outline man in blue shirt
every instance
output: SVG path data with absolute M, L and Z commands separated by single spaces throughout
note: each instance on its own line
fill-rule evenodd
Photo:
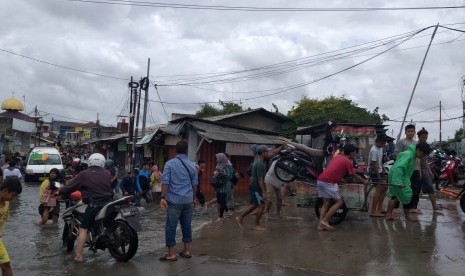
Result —
M 177 257 L 174 251 L 176 243 L 175 237 L 178 220 L 180 223 L 183 237 L 182 239 L 184 246 L 183 250 L 179 255 L 185 258 L 190 258 L 190 244 L 192 241 L 192 232 L 191 225 L 193 210 L 196 204 L 196 193 L 198 182 L 198 177 L 195 164 L 188 159 L 187 154 L 188 145 L 186 141 L 181 141 L 176 144 L 176 157 L 170 160 L 165 165 L 162 180 L 162 190 L 160 200 L 160 205 L 163 209 L 167 209 L 165 232 L 165 242 L 169 252 L 159 259 L 161 261 L 176 261 Z

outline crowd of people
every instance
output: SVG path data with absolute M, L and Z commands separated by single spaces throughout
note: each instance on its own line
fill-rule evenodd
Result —
M 48 178 L 42 182 L 39 191 L 39 204 L 40 224 L 45 224 L 50 220 L 57 225 L 60 212 L 60 205 L 57 201 L 57 195 L 64 196 L 78 190 L 84 202 L 91 200 L 98 203 L 88 210 L 81 226 L 75 259 L 78 263 L 84 261 L 82 250 L 88 230 L 93 222 L 91 218 L 102 206 L 116 195 L 126 196 L 131 195 L 136 205 L 140 206 L 141 202 L 159 204 L 166 212 L 165 237 L 167 252 L 159 261 L 174 261 L 178 259 L 175 252 L 177 223 L 181 224 L 183 249 L 179 255 L 184 258 L 191 258 L 192 231 L 191 226 L 193 209 L 199 202 L 206 210 L 215 203 L 217 214 L 215 222 L 220 222 L 225 218 L 225 214 L 232 211 L 233 190 L 239 179 L 244 178 L 244 173 L 236 171 L 227 153 L 216 153 L 216 167 L 209 181 L 215 191 L 215 196 L 208 202 L 199 188 L 206 162 L 200 159 L 196 165 L 187 158 L 187 142 L 181 141 L 176 144 L 176 156 L 165 164 L 163 172 L 155 164 L 145 163 L 139 168 L 134 168 L 119 181 L 117 168 L 111 159 L 106 159 L 100 154 L 92 154 L 85 161 L 73 157 L 65 168 L 63 186 L 55 185 L 63 175 L 56 169 L 51 170 Z M 411 221 L 417 219 L 412 214 L 419 214 L 418 203 L 421 192 L 427 194 L 435 211 L 442 208 L 436 201 L 432 180 L 433 175 L 426 159 L 432 148 L 427 144 L 428 132 L 423 128 L 416 133 L 414 124 L 410 124 L 405 127 L 405 136 L 393 147 L 393 139 L 383 134 L 377 136 L 368 156 L 368 175 L 376 185 L 369 211 L 371 217 L 382 217 L 388 220 L 399 219 L 393 211 L 402 203 L 405 219 Z M 282 218 L 282 207 L 286 205 L 284 198 L 287 192 L 286 184 L 275 175 L 276 160 L 272 161 L 272 157 L 280 152 L 287 143 L 283 142 L 281 146 L 273 149 L 263 145 L 255 145 L 251 148 L 256 158 L 246 171 L 250 178 L 249 187 L 250 197 L 248 206 L 234 218 L 242 230 L 246 219 L 251 213 L 255 215 L 252 229 L 258 231 L 266 230 L 261 224 L 262 217 L 273 219 L 271 212 L 272 202 L 276 201 L 276 217 Z M 317 193 L 323 200 L 317 230 L 332 230 L 329 220 L 343 203 L 338 185 L 347 174 L 353 176 L 356 181 L 366 185 L 370 182 L 355 173 L 354 161 L 358 148 L 343 139 L 336 140 L 334 134 L 337 123 L 329 122 L 323 150 L 325 155 L 324 168 L 317 180 Z M 19 159 L 12 158 L 6 159 L 3 155 L 0 159 L 1 164 L 2 182 L 0 189 L 0 231 L 4 221 L 8 216 L 8 201 L 20 193 L 21 165 Z M 4 275 L 8 275 L 9 259 L 0 237 L 0 266 Z M 388 173 L 383 165 L 387 158 L 397 158 Z M 384 208 L 386 195 L 388 198 L 387 209 Z M 415 133 L 418 137 L 418 142 L 414 140 Z

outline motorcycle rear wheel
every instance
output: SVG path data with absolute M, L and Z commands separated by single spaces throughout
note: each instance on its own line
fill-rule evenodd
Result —
M 278 160 L 275 166 L 274 171 L 277 178 L 281 181 L 286 183 L 293 182 L 296 178 L 296 176 L 298 172 L 298 166 L 295 162 L 294 160 L 286 158 L 280 158 L 282 159 Z
M 126 262 L 130 260 L 136 253 L 138 248 L 138 237 L 137 232 L 128 225 L 128 223 L 122 220 L 115 220 L 111 226 L 110 225 L 109 233 L 111 241 L 108 249 L 112 257 L 117 261 L 122 262 Z
M 335 225 L 339 224 L 344 221 L 346 217 L 349 210 L 344 201 L 343 204 L 337 211 L 329 220 L 329 224 L 331 225 Z M 319 219 L 320 217 L 320 212 L 323 205 L 323 198 L 318 198 L 315 204 L 315 214 L 316 214 Z M 332 199 L 330 201 L 330 207 L 336 202 Z
M 65 223 L 63 230 L 62 238 L 63 242 L 63 246 L 67 247 L 66 248 L 66 252 L 70 252 L 73 251 L 74 247 L 75 240 L 76 238 L 72 232 L 71 228 L 70 230 L 70 225 L 67 223 Z

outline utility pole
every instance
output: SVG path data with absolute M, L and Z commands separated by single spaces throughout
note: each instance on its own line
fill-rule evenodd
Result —
M 440 100 L 439 105 L 439 148 L 443 147 L 442 146 L 442 103 Z
M 137 101 L 137 89 L 140 85 L 138 83 L 133 81 L 133 77 L 131 75 L 131 81 L 128 85 L 130 89 L 130 98 L 129 119 L 129 125 L 128 129 L 129 143 L 128 153 L 129 165 L 129 169 L 130 171 L 133 167 L 133 163 L 134 143 L 134 119 L 135 105 Z
M 139 90 L 139 94 L 137 96 L 136 94 L 137 110 L 136 117 L 135 132 L 133 144 L 133 155 L 135 152 L 135 145 L 138 139 L 138 132 L 140 113 L 140 107 L 141 103 L 140 103 L 142 91 L 142 87 L 143 79 L 140 80 Z M 135 158 L 133 158 L 133 164 L 135 167 Z M 134 110 L 136 110 L 136 103 L 134 106 Z
M 100 138 L 101 136 L 101 127 L 99 119 L 99 113 L 97 113 L 97 119 L 96 123 L 97 127 L 97 131 L 96 134 L 97 138 Z
M 144 104 L 144 109 L 142 125 L 142 137 L 145 137 L 146 125 L 147 110 L 149 94 L 148 93 L 150 81 L 149 82 L 150 63 L 150 58 L 148 58 L 147 75 L 144 82 L 143 80 L 145 87 L 143 87 L 145 91 Z
M 40 146 L 39 133 L 40 133 L 39 126 L 39 113 L 37 107 L 38 106 L 35 106 L 34 111 L 34 116 L 36 127 L 35 141 L 34 145 L 36 146 Z
M 425 54 L 419 71 L 409 100 L 404 116 L 400 129 L 400 130 L 397 137 L 397 141 L 399 141 L 404 125 L 408 112 L 412 99 L 418 83 L 419 79 L 429 51 L 431 45 L 437 30 L 439 26 L 439 23 L 438 23 L 435 28 L 432 35 L 428 46 Z
M 462 119 L 463 121 L 462 129 L 463 139 L 465 139 L 465 94 L 464 96 L 465 88 L 465 76 L 463 76 L 461 80 L 461 96 L 463 107 Z M 462 145 L 464 142 L 465 141 L 462 141 Z

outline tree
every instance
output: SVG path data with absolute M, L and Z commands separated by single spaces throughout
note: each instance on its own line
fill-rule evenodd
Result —
M 461 141 L 464 136 L 463 132 L 463 128 L 461 128 L 457 130 L 456 131 L 454 135 L 454 140 L 453 138 L 452 142 L 461 142 Z
M 288 116 L 295 121 L 296 126 L 306 126 L 319 124 L 327 122 L 330 119 L 334 120 L 339 123 L 377 124 L 381 124 L 383 120 L 378 113 L 378 107 L 372 112 L 364 108 L 359 107 L 356 103 L 344 96 L 340 97 L 330 96 L 322 100 L 311 99 L 304 97 L 296 103 L 296 107 L 289 111 Z M 383 113 L 383 119 L 387 118 Z
M 241 105 L 231 102 L 225 102 L 220 100 L 218 104 L 222 107 L 221 108 L 217 108 L 210 104 L 206 103 L 202 104 L 201 107 L 195 114 L 196 117 L 201 118 L 216 116 L 234 113 L 240 112 L 244 110 Z

